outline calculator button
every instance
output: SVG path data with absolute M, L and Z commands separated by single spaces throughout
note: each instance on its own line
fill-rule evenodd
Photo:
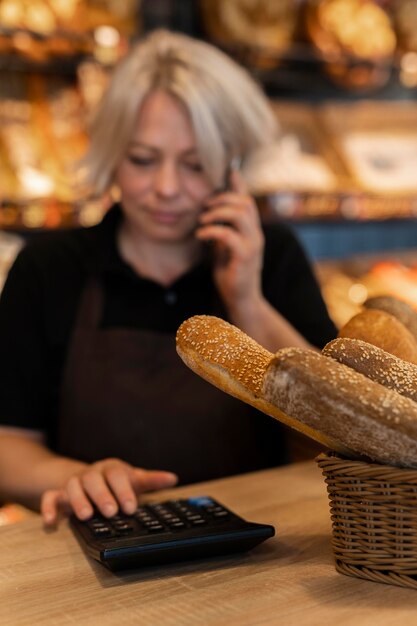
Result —
M 159 526 L 162 524 L 157 520 L 152 520 L 148 522 L 144 522 L 144 526 L 147 528 L 149 528 L 155 526 Z
M 213 513 L 213 517 L 218 518 L 224 518 L 229 516 L 229 513 L 226 511 L 224 510 L 220 510 L 222 511 L 217 511 Z
M 155 521 L 155 517 L 153 516 L 136 516 L 136 519 L 139 521 L 143 523 L 151 523 L 149 522 Z
M 169 524 L 170 528 L 175 529 L 185 528 L 186 526 L 186 524 L 184 522 L 180 521 L 176 522 L 173 522 Z
M 204 518 L 198 518 L 200 519 L 195 519 L 191 522 L 193 526 L 195 526 L 202 525 L 207 523 L 207 520 L 203 519 Z
M 166 512 L 166 508 L 165 505 L 150 505 L 150 507 L 149 507 L 153 512 L 162 513 Z
M 121 521 L 119 522 L 118 522 L 113 525 L 116 530 L 119 531 L 133 531 L 133 527 L 132 525 L 122 521 Z
M 103 522 L 99 521 L 94 521 L 96 522 L 89 522 L 88 524 L 90 528 L 94 529 L 98 528 L 102 528 L 107 527 L 107 524 Z
M 113 535 L 113 534 L 112 530 L 108 527 L 104 527 L 100 528 L 93 528 L 92 530 L 93 534 L 97 537 L 108 537 Z
M 160 518 L 165 521 L 168 522 L 169 522 L 175 519 L 175 515 L 171 514 L 163 514 L 165 515 L 160 515 Z
M 189 498 L 187 502 L 192 505 L 200 507 L 205 507 L 214 505 L 214 501 L 210 498 L 204 496 L 200 496 L 200 497 Z
M 161 525 L 153 525 L 148 527 L 149 532 L 160 532 L 164 530 L 164 527 Z

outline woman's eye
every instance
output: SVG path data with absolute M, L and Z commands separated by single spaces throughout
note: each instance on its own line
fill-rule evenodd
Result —
M 201 163 L 197 162 L 185 162 L 184 165 L 185 167 L 193 172 L 195 172 L 199 173 L 203 171 L 203 167 L 202 167 Z
M 140 157 L 133 155 L 128 155 L 128 159 L 132 164 L 143 167 L 149 166 L 153 164 L 154 163 L 154 159 L 145 157 Z

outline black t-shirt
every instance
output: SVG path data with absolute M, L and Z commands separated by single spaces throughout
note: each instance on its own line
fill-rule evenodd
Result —
M 20 253 L 10 271 L 0 298 L 0 424 L 49 432 L 58 414 L 59 392 L 69 343 L 82 289 L 89 274 L 99 275 L 104 289 L 104 304 L 100 327 L 139 328 L 174 334 L 183 320 L 193 315 L 218 313 L 219 298 L 211 276 L 209 263 L 205 259 L 167 288 L 139 276 L 121 259 L 116 246 L 116 234 L 121 215 L 120 209 L 116 204 L 97 226 L 60 233 L 45 234 L 29 242 Z M 320 347 L 336 336 L 336 330 L 328 315 L 313 273 L 301 247 L 289 229 L 281 224 L 264 226 L 265 248 L 262 282 L 265 298 L 313 344 Z

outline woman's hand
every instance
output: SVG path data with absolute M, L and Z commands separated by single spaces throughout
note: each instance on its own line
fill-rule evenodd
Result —
M 247 193 L 246 186 L 239 172 L 232 169 L 230 176 L 231 190 L 215 195 L 206 202 L 207 210 L 200 215 L 200 226 L 196 232 L 197 238 L 203 241 L 212 241 L 214 246 L 214 280 L 227 307 L 232 311 L 244 307 L 247 302 L 254 302 L 262 298 L 261 285 L 261 273 L 263 257 L 264 241 L 258 210 L 252 197 Z
M 60 512 L 68 513 L 73 511 L 78 518 L 82 520 L 88 519 L 93 513 L 93 505 L 97 507 L 104 516 L 111 517 L 116 514 L 120 506 L 124 513 L 132 514 L 137 507 L 137 499 L 140 494 L 147 491 L 173 487 L 177 481 L 177 476 L 169 472 L 150 470 L 146 470 L 132 466 L 118 459 L 106 459 L 87 466 L 69 478 L 65 485 L 60 489 L 51 489 L 44 492 L 41 499 L 41 511 L 45 524 L 49 526 L 56 524 Z

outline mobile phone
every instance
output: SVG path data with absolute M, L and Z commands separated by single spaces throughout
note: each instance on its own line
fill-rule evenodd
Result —
M 230 161 L 227 168 L 226 169 L 224 185 L 223 191 L 231 190 L 230 189 L 230 175 L 232 171 L 239 171 L 241 167 L 242 159 L 240 156 L 234 156 Z

